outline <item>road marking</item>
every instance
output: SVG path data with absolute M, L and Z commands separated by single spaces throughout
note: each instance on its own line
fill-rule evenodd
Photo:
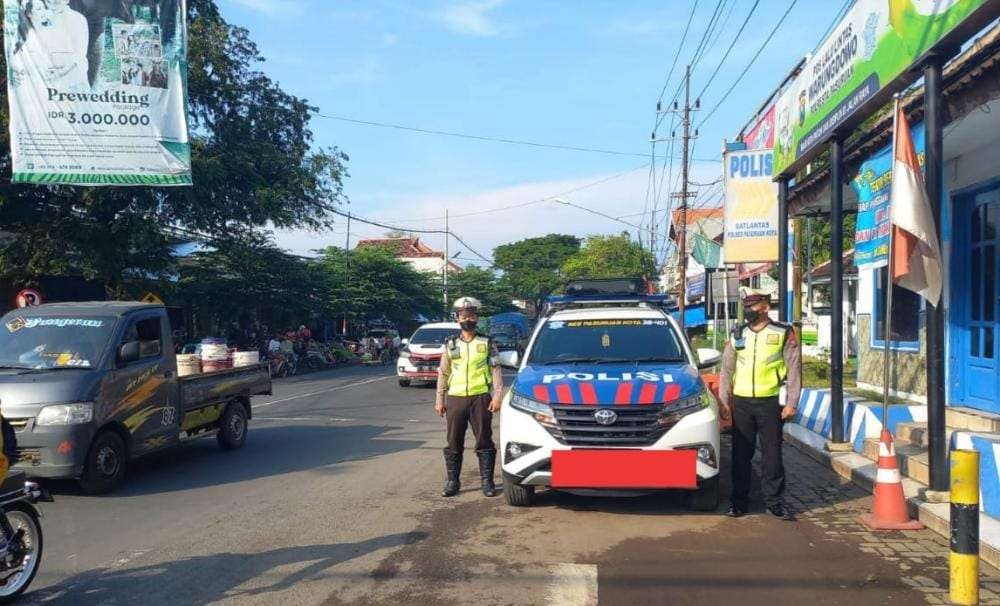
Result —
M 552 580 L 548 590 L 548 604 L 555 606 L 585 606 L 598 604 L 598 584 L 597 565 L 564 563 L 555 565 L 552 570 Z
M 364 385 L 397 377 L 395 374 L 385 376 L 333 387 L 306 393 L 302 393 L 272 401 L 254 405 L 251 408 L 258 409 L 293 400 L 341 390 Z

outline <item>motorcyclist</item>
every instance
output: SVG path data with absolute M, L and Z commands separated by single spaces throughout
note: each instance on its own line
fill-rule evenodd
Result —
M 453 303 L 461 329 L 461 335 L 447 339 L 439 368 L 435 412 L 447 419 L 447 446 L 443 449 L 447 476 L 442 496 L 451 497 L 459 493 L 466 429 L 471 424 L 476 441 L 475 449 L 478 457 L 482 491 L 485 496 L 495 496 L 494 471 L 496 455 L 496 448 L 492 438 L 492 417 L 500 409 L 503 390 L 503 380 L 497 351 L 490 338 L 477 332 L 479 301 L 471 297 L 461 297 Z

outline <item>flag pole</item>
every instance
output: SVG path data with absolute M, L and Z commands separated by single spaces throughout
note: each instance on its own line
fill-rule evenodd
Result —
M 893 249 L 894 243 L 894 230 L 892 216 L 892 191 L 890 190 L 888 203 L 889 227 L 888 260 L 886 282 L 886 301 L 884 323 L 884 370 L 883 387 L 882 426 L 883 430 L 888 428 L 889 386 L 891 367 L 891 353 L 890 353 L 893 293 L 894 255 Z M 897 142 L 898 116 L 900 105 L 900 95 L 894 95 L 892 141 L 893 170 L 895 170 L 895 158 Z

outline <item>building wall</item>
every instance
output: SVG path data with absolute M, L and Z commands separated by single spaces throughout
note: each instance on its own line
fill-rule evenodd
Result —
M 443 258 L 433 257 L 405 257 L 400 259 L 411 265 L 415 270 L 423 272 L 442 273 L 444 262 Z

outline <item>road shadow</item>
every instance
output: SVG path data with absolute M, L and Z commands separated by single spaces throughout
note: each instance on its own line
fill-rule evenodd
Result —
M 363 425 L 342 426 L 289 424 L 285 425 L 266 424 L 253 426 L 242 449 L 224 452 L 213 437 L 196 439 L 133 462 L 124 485 L 112 493 L 94 498 L 123 498 L 215 486 L 309 470 L 319 473 L 338 473 L 337 464 L 368 459 L 420 447 L 423 441 L 384 437 L 388 432 L 397 431 L 402 427 Z M 56 494 L 80 494 L 76 484 L 72 482 L 44 482 Z
M 297 583 L 323 577 L 334 566 L 377 551 L 415 544 L 428 538 L 426 532 L 410 532 L 386 535 L 358 542 L 288 547 L 257 553 L 219 553 L 127 568 L 105 568 L 88 571 L 68 578 L 59 583 L 26 596 L 30 602 L 49 604 L 168 604 L 203 605 L 226 599 L 267 595 L 289 589 Z M 236 589 L 253 579 L 261 579 L 263 585 L 242 589 Z M 288 573 L 277 570 L 282 567 L 307 564 Z

